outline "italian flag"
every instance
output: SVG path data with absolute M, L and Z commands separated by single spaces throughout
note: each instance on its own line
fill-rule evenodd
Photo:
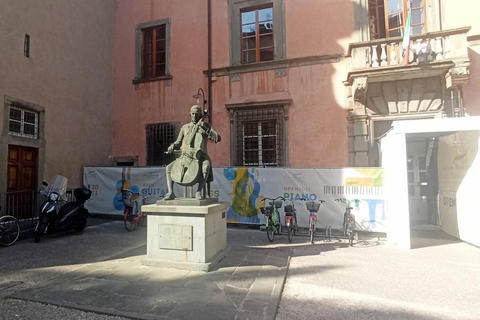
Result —
M 409 62 L 409 58 L 410 36 L 411 16 L 411 9 L 409 5 L 408 11 L 407 20 L 404 31 L 403 44 L 402 42 L 403 51 L 402 55 L 404 58 L 404 62 L 406 66 Z

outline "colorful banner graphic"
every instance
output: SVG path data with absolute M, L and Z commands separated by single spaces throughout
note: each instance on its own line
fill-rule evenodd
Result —
M 231 203 L 227 213 L 228 222 L 248 224 L 264 224 L 264 218 L 259 209 L 266 204 L 262 199 L 283 196 L 286 200 L 282 206 L 291 204 L 295 205 L 299 227 L 308 227 L 309 216 L 304 199 L 311 201 L 326 200 L 317 213 L 319 228 L 329 226 L 335 230 L 342 227 L 345 204 L 333 201 L 338 198 L 357 199 L 361 201 L 353 202 L 358 229 L 367 231 L 386 232 L 386 203 L 383 191 L 383 169 L 379 168 L 302 169 L 282 168 L 223 167 L 225 168 L 214 168 L 214 180 L 209 191 L 212 197 L 217 197 L 222 202 Z M 123 214 L 123 203 L 117 201 L 122 188 L 126 188 L 137 194 L 141 205 L 141 197 L 147 197 L 146 203 L 154 203 L 166 194 L 167 190 L 164 167 L 130 167 L 126 168 L 118 167 L 84 167 L 84 182 L 93 192 L 92 198 L 87 202 L 88 208 L 91 212 L 113 214 Z M 183 187 L 175 186 L 176 196 L 183 196 Z M 279 209 L 283 221 L 283 209 Z

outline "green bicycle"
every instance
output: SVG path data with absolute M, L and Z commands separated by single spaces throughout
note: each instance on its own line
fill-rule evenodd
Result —
M 265 222 L 267 237 L 270 242 L 273 242 L 275 234 L 281 234 L 282 225 L 280 219 L 280 215 L 278 209 L 281 208 L 282 204 L 285 199 L 281 196 L 274 199 L 265 197 L 262 201 L 269 200 L 269 206 L 260 208 L 262 213 L 265 215 Z

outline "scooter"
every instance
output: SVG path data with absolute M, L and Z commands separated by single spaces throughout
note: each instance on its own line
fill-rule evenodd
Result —
M 50 233 L 73 230 L 76 233 L 81 233 L 86 226 L 89 214 L 87 209 L 84 206 L 85 202 L 91 197 L 91 190 L 80 188 L 74 190 L 75 201 L 67 202 L 66 197 L 68 179 L 58 174 L 53 184 L 49 186 L 45 181 L 42 184 L 46 187 L 40 192 L 48 199 L 41 205 L 38 221 L 34 233 L 34 242 L 38 243 L 41 237 L 46 233 Z M 61 202 L 66 203 L 61 207 Z

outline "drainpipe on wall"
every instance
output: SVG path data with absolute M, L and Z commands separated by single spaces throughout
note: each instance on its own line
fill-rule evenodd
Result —
M 208 43 L 208 100 L 208 105 L 209 121 L 212 126 L 213 124 L 212 103 L 212 69 L 211 54 L 212 56 L 211 48 L 212 44 L 211 37 L 211 0 L 207 0 L 208 6 L 207 4 L 208 15 L 207 13 L 208 19 L 207 33 Z
M 443 17 L 442 16 L 442 4 L 443 6 L 442 0 L 438 0 L 439 10 L 439 28 L 441 32 L 443 30 L 442 21 Z

